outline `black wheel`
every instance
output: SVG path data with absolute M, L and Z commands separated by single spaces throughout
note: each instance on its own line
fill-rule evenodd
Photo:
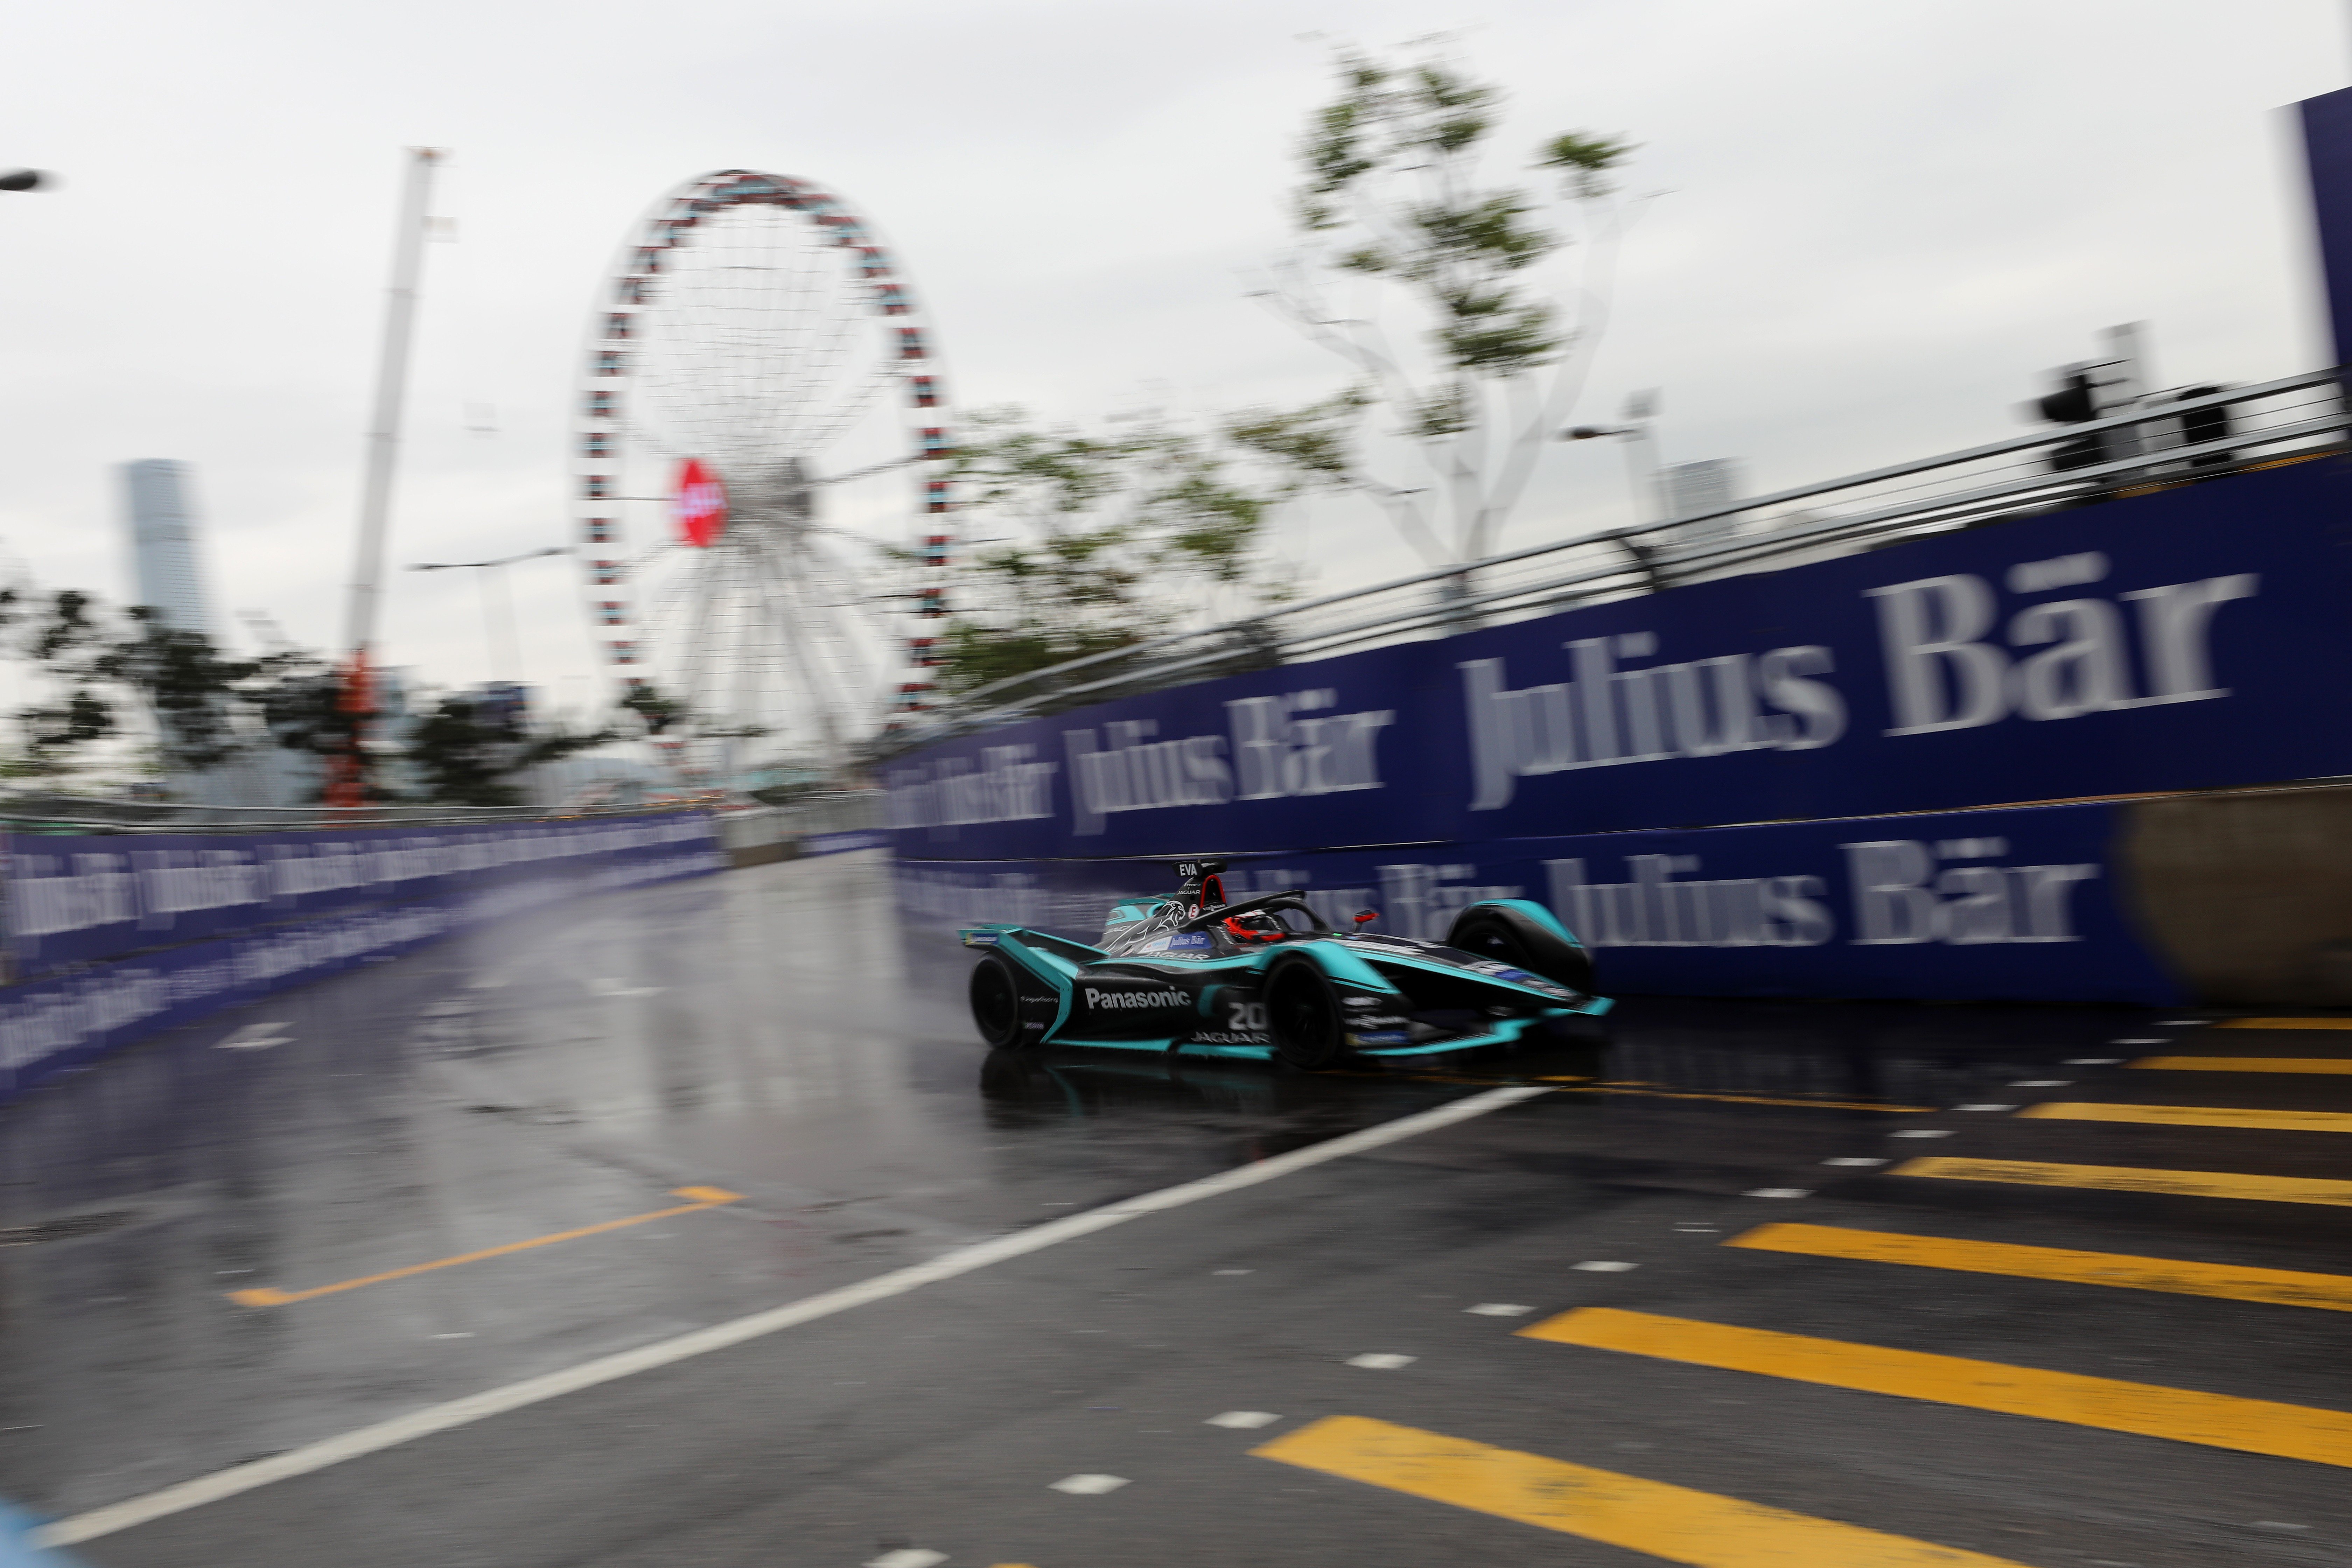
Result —
M 995 1049 L 1016 1049 L 1025 1042 L 1020 1013 L 1018 974 L 1011 962 L 1000 954 L 992 952 L 981 959 L 972 971 L 969 984 L 969 999 L 973 1020 L 985 1044 Z
M 1510 910 L 1474 906 L 1456 919 L 1445 945 L 1525 970 L 1586 995 L 1593 992 L 1593 967 L 1589 952 Z
M 1330 1067 L 1346 1054 L 1345 1033 L 1339 1006 L 1328 981 L 1312 960 L 1298 955 L 1280 961 L 1270 970 L 1264 990 L 1270 1039 L 1275 1057 L 1290 1066 L 1311 1069 Z

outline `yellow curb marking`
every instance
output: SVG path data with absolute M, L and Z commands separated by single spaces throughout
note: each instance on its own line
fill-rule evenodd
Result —
M 1331 1415 L 1251 1451 L 1255 1456 L 1702 1568 L 2021 1568 L 2011 1562 L 1725 1497 L 1362 1417 Z
M 1723 1244 L 1736 1247 L 2269 1303 L 2352 1311 L 2352 1277 L 1853 1229 L 1792 1223 L 1762 1225 Z
M 2047 1102 L 2032 1106 L 2020 1112 L 2020 1117 L 2118 1123 L 2352 1133 L 2352 1113 L 2284 1110 L 2158 1106 L 2097 1103 Z
M 2158 1194 L 2352 1206 L 2352 1180 L 2263 1176 L 2241 1173 L 1948 1157 L 1926 1157 L 1910 1160 L 1887 1173 L 1896 1175 Z
M 2132 1068 L 2238 1072 L 2352 1075 L 2352 1058 L 2242 1058 L 2166 1056 L 2143 1058 L 2129 1064 Z
M 1525 1337 L 2222 1448 L 2352 1468 L 2352 1415 L 2343 1412 L 1624 1310 L 1578 1309 L 1520 1331 Z
M 286 1291 L 266 1287 L 227 1292 L 228 1299 L 243 1305 L 256 1307 L 285 1305 L 359 1288 L 742 1201 L 742 1194 L 710 1186 L 688 1186 L 672 1190 L 675 1195 L 697 1199 L 687 1205 L 585 1226 L 299 1291 Z
M 1866 1110 L 1899 1114 L 1932 1114 L 1937 1108 L 1880 1103 L 1783 1098 L 1733 1094 L 1715 1094 L 1602 1086 L 1596 1086 L 1591 1089 L 1567 1089 L 1559 1092 L 1591 1092 L 1647 1097 L 1777 1106 Z

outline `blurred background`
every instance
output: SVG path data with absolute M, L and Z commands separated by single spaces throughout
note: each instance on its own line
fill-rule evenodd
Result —
M 618 248 L 661 192 L 706 169 L 746 168 L 803 177 L 838 193 L 883 236 L 925 310 L 934 356 L 961 412 L 1010 404 L 1080 430 L 1306 402 L 1347 384 L 1347 371 L 1253 299 L 1294 239 L 1286 208 L 1299 126 L 1329 94 L 1331 52 L 1428 39 L 1507 92 L 1486 172 L 1521 178 L 1521 151 L 1566 127 L 1620 134 L 1637 146 L 1618 174 L 1627 216 L 1574 416 L 1605 422 L 1651 391 L 1667 460 L 1732 459 L 1748 493 L 2014 434 L 2035 374 L 2115 321 L 2156 321 L 2163 383 L 2261 380 L 2326 362 L 2303 283 L 2296 178 L 2272 110 L 2336 85 L 2348 56 L 2340 5 L 2273 0 L 2221 28 L 2188 3 L 1933 5 L 1498 3 L 1469 19 L 1410 4 L 971 5 L 906 20 L 859 7 L 427 4 L 398 8 L 106 4 L 38 9 L 14 24 L 0 163 L 52 171 L 49 188 L 0 198 L 0 545 L 26 583 L 131 600 L 118 464 L 159 457 L 186 462 L 223 643 L 251 655 L 269 637 L 336 650 L 403 147 L 441 146 L 378 658 L 422 692 L 523 679 L 538 712 L 592 729 L 611 700 L 576 560 L 541 558 L 507 568 L 519 668 L 502 670 L 475 573 L 400 571 L 575 544 L 567 502 L 580 360 Z M 1308 593 L 1372 583 L 1422 564 L 1363 498 L 1317 496 L 1280 508 L 1267 546 Z M 1496 547 L 1542 542 L 1631 520 L 1620 455 L 1594 441 L 1549 449 Z M 912 542 L 900 484 L 845 500 L 837 518 Z
M 2352 1413 L 2339 1318 L 2352 1304 L 2352 724 L 2346 714 L 2345 408 L 2310 214 L 2329 222 L 2336 330 L 2352 329 L 2352 16 L 2332 0 L 1560 0 L 847 5 L 87 0 L 17 10 L 0 35 L 0 1526 L 112 1567 L 675 1563 L 1351 1568 L 1480 1560 L 2176 1568 L 2352 1563 Z M 1235 901 L 1306 893 L 1262 977 L 1108 948 L 1107 911 L 1262 937 L 1168 862 L 1229 855 Z

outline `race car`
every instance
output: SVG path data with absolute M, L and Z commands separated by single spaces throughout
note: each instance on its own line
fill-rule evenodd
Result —
M 1223 860 L 1178 862 L 1175 896 L 1122 901 L 1110 910 L 1098 946 L 1012 924 L 983 924 L 959 932 L 965 947 L 989 950 L 971 972 L 969 993 L 974 1023 L 992 1049 L 1021 1049 L 1046 1044 L 1276 1058 L 1303 1068 L 1329 1068 L 1354 1053 L 1381 1058 L 1448 1052 L 1508 1042 L 1607 1013 L 1612 1002 L 1591 994 L 1592 966 L 1586 950 L 1548 908 L 1528 900 L 1488 900 L 1460 910 L 1444 944 L 1370 932 L 1373 911 L 1358 912 L 1348 931 L 1334 930 L 1297 889 L 1229 900 L 1223 884 Z

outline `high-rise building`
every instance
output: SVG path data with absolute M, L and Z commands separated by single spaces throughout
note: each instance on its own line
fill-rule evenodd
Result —
M 133 582 L 131 604 L 152 607 L 163 626 L 172 630 L 200 633 L 219 642 L 200 557 L 197 522 L 190 496 L 191 465 L 173 460 L 149 459 L 122 464 Z M 274 757 L 248 749 L 201 772 L 168 769 L 163 788 L 172 798 L 218 806 L 247 806 L 274 803 L 278 788 L 270 770 Z
M 202 633 L 217 639 L 198 547 L 196 518 L 189 497 L 190 464 L 166 459 L 150 459 L 123 464 L 136 603 L 155 607 L 163 622 L 173 629 Z

